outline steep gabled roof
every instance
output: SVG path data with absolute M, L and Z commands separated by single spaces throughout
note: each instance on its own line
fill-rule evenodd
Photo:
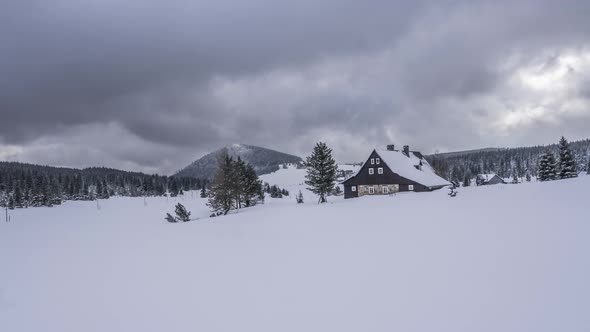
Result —
M 484 180 L 484 183 L 487 183 L 494 178 L 497 177 L 502 181 L 504 182 L 504 179 L 503 179 L 496 174 L 494 173 L 490 173 L 486 174 L 479 174 L 478 173 L 477 178 L 480 178 Z
M 380 150 L 375 150 L 380 157 L 382 161 L 386 163 L 389 168 L 395 173 L 403 177 L 428 187 L 433 187 L 449 185 L 452 184 L 436 174 L 431 166 L 424 158 L 420 158 L 421 154 L 418 152 L 410 152 L 408 157 L 402 151 Z M 417 168 L 421 161 L 422 163 L 421 169 Z
M 436 174 L 433 169 L 420 152 L 410 151 L 410 157 L 406 156 L 402 151 L 380 150 L 374 150 L 384 163 L 395 173 L 402 177 L 428 187 L 436 187 L 450 185 L 452 184 Z M 363 169 L 368 160 L 367 160 L 354 175 L 340 183 L 344 183 L 357 176 Z M 421 161 L 422 163 L 421 169 L 417 169 L 415 166 L 419 165 Z

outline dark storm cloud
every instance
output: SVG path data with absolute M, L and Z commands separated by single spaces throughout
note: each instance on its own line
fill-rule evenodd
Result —
M 539 100 L 540 92 L 514 83 L 516 73 L 541 61 L 546 64 L 535 67 L 538 72 L 552 72 L 561 66 L 563 53 L 588 54 L 590 26 L 588 2 L 524 1 L 281 1 L 261 0 L 239 1 L 131 1 L 99 0 L 7 1 L 0 11 L 0 145 L 0 157 L 83 167 L 94 164 L 170 172 L 211 149 L 233 142 L 253 143 L 301 154 L 317 139 L 327 140 L 338 148 L 341 158 L 352 160 L 369 145 L 392 141 L 410 142 L 425 150 L 530 142 L 543 138 L 537 121 L 521 111 L 533 101 L 568 114 L 552 126 L 570 126 L 574 135 L 581 134 L 580 124 L 567 120 L 573 116 L 587 118 L 587 114 L 560 104 L 561 96 L 545 102 Z M 587 100 L 588 90 L 583 87 L 589 68 L 573 68 L 577 76 L 571 80 L 576 94 L 561 97 Z M 505 139 L 515 125 L 523 130 L 515 143 Z M 502 117 L 510 107 L 516 111 L 504 121 Z

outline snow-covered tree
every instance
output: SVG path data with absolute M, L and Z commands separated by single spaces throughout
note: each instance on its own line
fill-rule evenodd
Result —
M 519 182 L 518 178 L 517 173 L 513 173 L 512 183 L 514 184 L 518 184 Z
M 226 215 L 233 207 L 233 189 L 235 185 L 236 178 L 234 173 L 233 162 L 232 158 L 228 154 L 226 149 L 219 157 L 216 173 L 210 187 L 208 196 L 209 196 L 207 205 L 210 207 L 215 214 L 221 214 Z
M 550 152 L 545 152 L 540 158 L 538 168 L 538 175 L 537 177 L 539 181 L 548 181 L 556 179 L 557 172 L 556 171 L 556 163 L 554 155 Z
M 301 191 L 301 189 L 296 197 L 296 200 L 298 204 L 304 203 L 304 199 Z
M 525 177 L 525 178 L 527 182 L 531 182 L 531 176 L 529 172 L 527 170 Z
M 568 141 L 562 136 L 559 142 L 559 178 L 561 179 L 577 177 L 576 163 L 572 155 L 569 145 Z
M 259 179 L 252 165 L 249 164 L 248 163 L 242 171 L 240 181 L 243 187 L 243 202 L 246 207 L 253 206 L 264 201 L 264 194 L 262 188 L 262 183 Z
M 177 223 L 178 221 L 177 219 L 168 213 L 167 212 L 165 219 L 167 222 L 172 223 Z
M 466 173 L 463 180 L 462 186 L 465 187 L 466 187 L 470 186 L 471 182 L 471 175 L 470 173 Z
M 206 198 L 207 196 L 207 194 L 205 186 L 204 185 L 201 189 L 200 193 L 200 197 L 202 198 Z
M 262 183 L 259 179 L 254 169 L 251 165 L 244 162 L 239 158 L 235 161 L 228 155 L 227 150 L 218 157 L 218 168 L 208 193 L 209 198 L 208 205 L 216 215 L 226 214 L 232 209 L 239 209 L 243 207 L 250 207 L 264 201 L 264 195 Z
M 342 194 L 342 192 L 341 188 L 337 185 L 335 185 L 333 190 L 331 194 L 335 196 L 338 196 Z
M 332 151 L 323 141 L 316 144 L 311 155 L 306 158 L 307 173 L 305 183 L 309 186 L 308 189 L 319 196 L 319 203 L 325 203 L 327 196 L 333 189 L 336 178 L 337 165 L 332 156 Z
M 176 219 L 177 219 L 181 221 L 186 222 L 190 221 L 190 217 L 191 213 L 186 209 L 186 207 L 179 203 L 176 204 L 175 209 Z

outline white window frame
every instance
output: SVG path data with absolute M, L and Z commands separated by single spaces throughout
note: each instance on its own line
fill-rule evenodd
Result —
M 387 186 L 383 186 L 382 189 L 383 194 L 389 194 L 389 188 Z
M 414 186 L 412 185 L 408 185 L 408 189 L 409 191 L 413 191 L 414 190 Z
M 380 167 L 378 169 L 378 174 L 383 174 L 383 169 L 384 168 Z
M 351 186 L 351 190 L 352 192 L 356 192 L 357 189 L 356 186 Z
M 369 175 L 373 175 L 374 173 L 374 168 L 369 168 Z
M 374 186 L 370 186 L 369 188 L 368 186 L 368 191 L 370 195 L 371 193 L 371 195 L 375 193 L 375 189 Z
M 376 164 L 380 164 L 380 158 L 376 158 Z
M 375 163 L 375 159 L 373 158 L 371 158 L 371 165 L 374 165 Z

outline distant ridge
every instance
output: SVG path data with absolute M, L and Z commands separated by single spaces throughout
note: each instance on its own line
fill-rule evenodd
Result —
M 431 156 L 446 157 L 453 157 L 471 154 L 482 152 L 494 152 L 504 150 L 508 148 L 482 148 L 480 149 L 475 149 L 459 151 L 446 152 L 442 153 L 436 153 L 429 155 Z
M 258 175 L 266 174 L 278 170 L 280 164 L 293 163 L 298 163 L 303 161 L 300 157 L 257 146 L 242 144 L 233 144 L 210 153 L 195 161 L 178 172 L 173 176 L 186 177 L 191 177 L 207 179 L 212 179 L 216 171 L 217 157 L 222 153 L 224 149 L 227 149 L 229 155 L 235 158 L 239 157 L 246 162 L 253 166 Z
M 556 143 L 543 146 L 536 146 L 509 148 L 490 148 L 434 154 L 425 157 L 437 172 L 440 175 L 449 180 L 456 182 L 464 182 L 468 178 L 472 178 L 479 174 L 484 174 L 493 173 L 498 175 L 503 178 L 522 178 L 528 175 L 533 177 L 537 175 L 538 167 L 538 160 L 540 155 L 545 152 L 550 152 L 557 156 L 559 151 L 558 145 Z M 569 142 L 571 151 L 575 161 L 578 172 L 586 172 L 590 161 L 590 139 Z

